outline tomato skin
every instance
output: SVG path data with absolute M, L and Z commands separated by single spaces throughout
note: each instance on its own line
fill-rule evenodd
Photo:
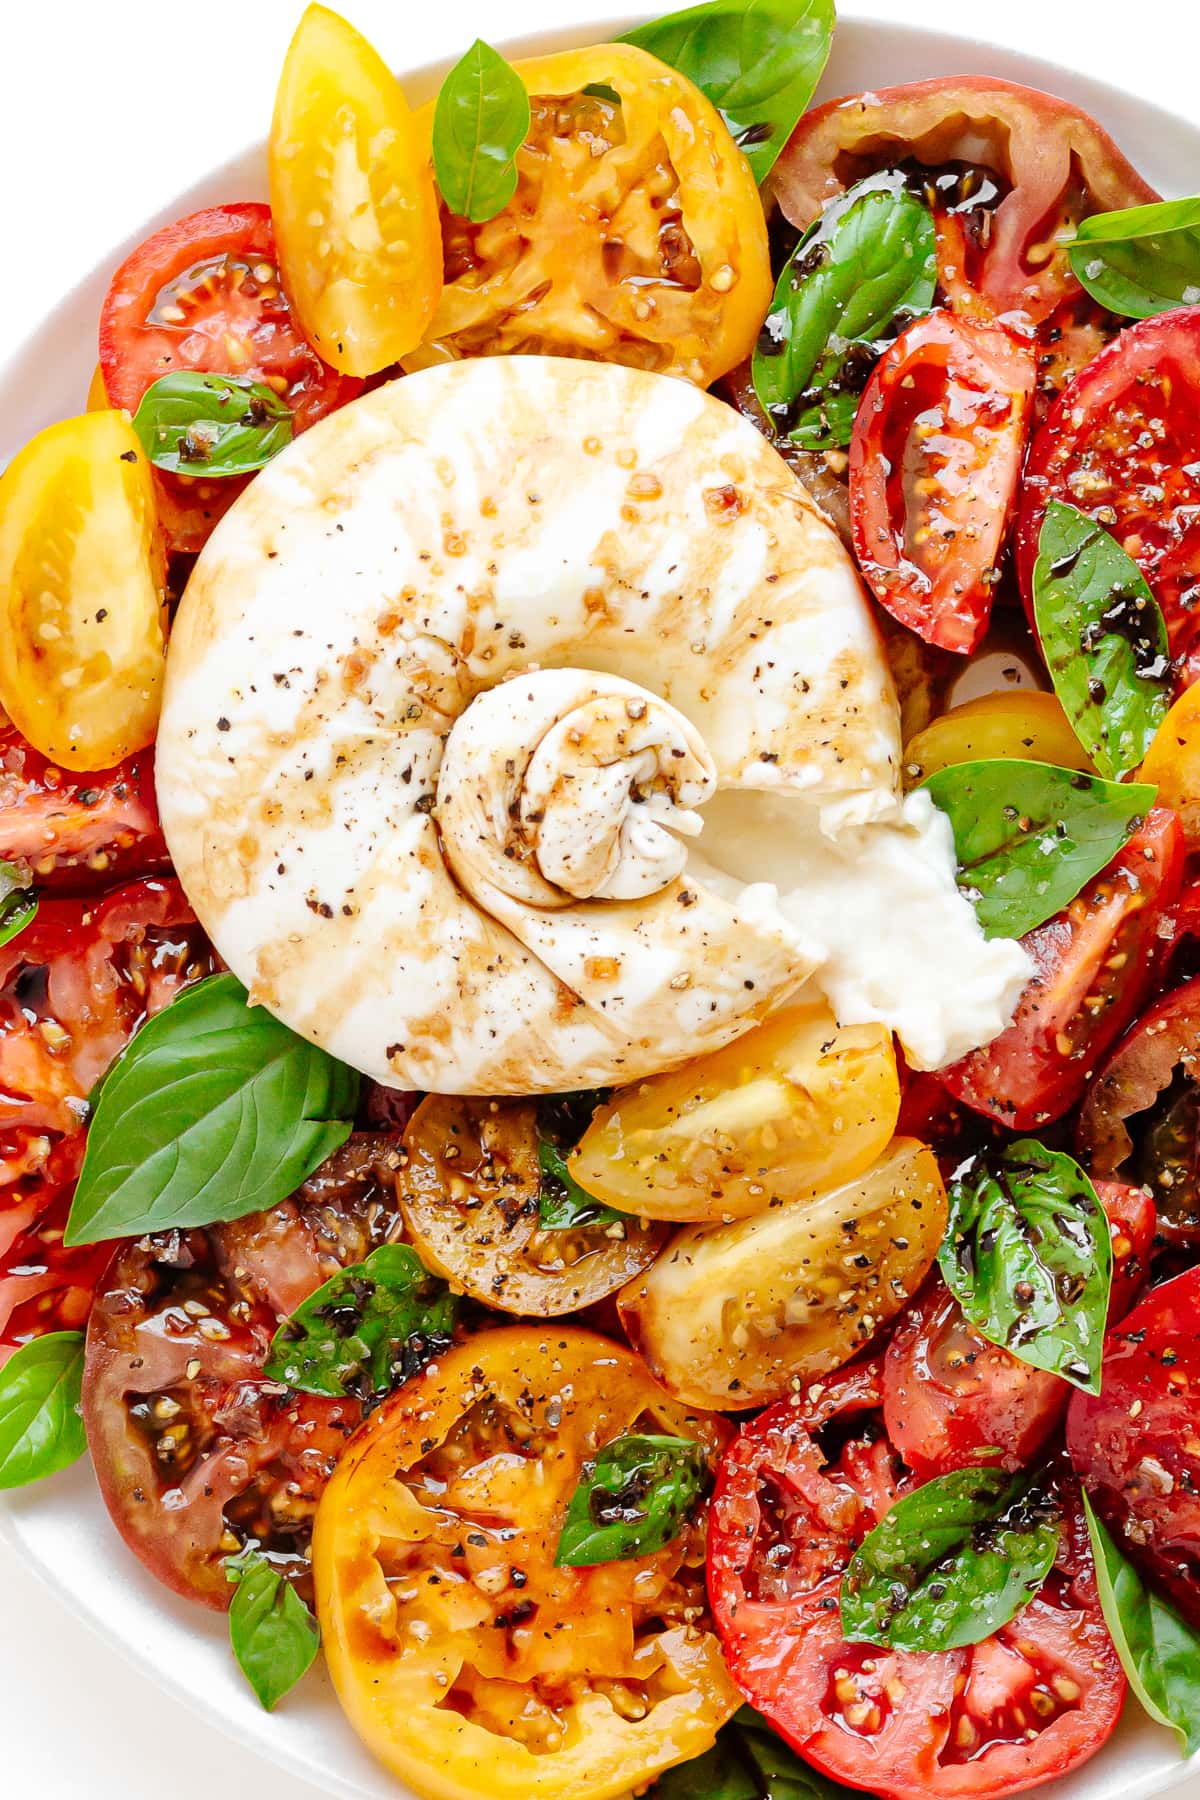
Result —
M 105 771 L 88 774 L 64 770 L 34 749 L 13 725 L 0 727 L 0 859 L 27 865 L 40 890 L 67 891 L 95 888 L 118 878 L 165 869 L 168 859 L 158 815 L 154 784 L 154 751 L 148 748 Z
M 1065 389 L 1032 443 L 1025 470 L 1016 536 L 1017 571 L 1028 616 L 1033 623 L 1033 577 L 1041 525 L 1049 500 L 1065 500 L 1100 520 L 1139 565 L 1163 611 L 1172 656 L 1179 661 L 1181 685 L 1189 685 L 1200 673 L 1200 496 L 1200 306 L 1165 312 L 1127 327 Z
M 939 310 L 915 322 L 883 355 L 866 385 L 855 421 L 849 464 L 851 514 L 855 551 L 864 576 L 881 606 L 927 641 L 963 655 L 974 649 L 986 629 L 1008 515 L 1015 497 L 1036 370 L 1032 346 L 1005 331 Z
M 936 1074 L 952 1096 L 1014 1130 L 1032 1130 L 1062 1115 L 1081 1097 L 1097 1064 L 1144 1002 L 1167 942 L 1157 929 L 1178 898 L 1183 876 L 1184 846 L 1178 819 L 1169 809 L 1155 807 L 1113 860 L 1068 907 L 1022 939 L 1036 970 L 1019 1001 L 1013 1022 L 997 1039 Z
M 1200 1393 L 1200 1269 L 1191 1269 L 1152 1289 L 1105 1340 L 1101 1394 L 1074 1393 L 1067 1415 L 1067 1445 L 1074 1467 L 1118 1545 L 1194 1626 L 1200 1627 L 1200 1439 L 1197 1428 Z

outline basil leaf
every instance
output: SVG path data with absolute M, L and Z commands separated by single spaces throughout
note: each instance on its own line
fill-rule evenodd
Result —
M 926 778 L 923 785 L 951 821 L 959 866 L 958 886 L 972 901 L 986 936 L 1021 937 L 1069 904 L 1086 883 L 1110 862 L 1155 802 L 1156 788 L 1147 785 L 1111 782 L 1047 764 L 1016 759 L 988 759 L 950 766 Z
M 305 1392 L 335 1396 L 352 1395 L 369 1405 L 402 1383 L 450 1344 L 460 1302 L 442 1281 L 428 1274 L 415 1251 L 405 1244 L 385 1244 L 372 1251 L 363 1262 L 340 1271 L 308 1297 L 276 1332 L 263 1368 L 265 1376 Z
M 760 185 L 764 181 L 812 97 L 828 57 L 835 24 L 834 0 L 710 0 L 634 28 L 620 39 L 644 49 L 686 76 L 718 107 Z
M 543 1230 L 572 1230 L 587 1226 L 607 1225 L 622 1219 L 622 1214 L 588 1193 L 575 1181 L 558 1149 L 544 1138 L 539 1138 L 538 1151 L 541 1176 L 539 1195 L 539 1223 Z
M 39 901 L 35 890 L 26 884 L 20 870 L 11 863 L 0 860 L 0 948 L 12 941 L 32 922 L 38 911 Z
M 1180 306 L 1200 303 L 1200 196 L 1152 203 L 1115 212 L 1094 215 L 1082 221 L 1067 252 L 1074 275 L 1091 296 L 1113 312 L 1139 319 Z
M 1089 1392 L 1099 1392 L 1101 1359 L 1112 1277 L 1111 1232 L 1092 1183 L 1073 1158 L 1026 1137 L 991 1155 L 975 1155 L 962 1166 L 948 1185 L 949 1217 L 938 1260 L 943 1275 L 968 1319 L 984 1336 L 1032 1366 L 1055 1373 Z
M 293 439 L 294 423 L 291 409 L 268 385 L 245 377 L 183 370 L 159 378 L 146 390 L 133 417 L 133 427 L 149 461 L 162 470 L 212 478 L 234 477 L 260 469 Z
M 867 178 L 831 205 L 800 241 L 781 274 L 752 361 L 752 378 L 758 400 L 779 433 L 812 450 L 848 445 L 860 395 L 881 349 L 915 316 L 927 312 L 935 300 L 936 234 L 931 213 L 925 202 L 886 174 Z
M 629 1434 L 614 1440 L 583 1466 L 582 1477 L 568 1505 L 557 1548 L 555 1566 L 583 1566 L 641 1556 L 661 1549 L 676 1536 L 701 1495 L 707 1476 L 707 1462 L 700 1444 L 679 1437 Z
M 1058 1550 L 1058 1507 L 1037 1487 L 1028 1471 L 1012 1475 L 998 1469 L 971 1467 L 934 1478 L 901 1498 L 864 1540 L 849 1562 L 841 1586 L 842 1627 L 845 1637 L 906 1650 L 943 1651 L 979 1642 L 1010 1621 L 1044 1583 Z
M 62 1331 L 35 1338 L 18 1349 L 0 1369 L 0 1489 L 13 1489 L 51 1475 L 79 1460 L 86 1448 L 85 1430 L 79 1410 L 84 1356 L 84 1334 L 77 1331 Z
M 236 1660 L 264 1709 L 270 1712 L 311 1667 L 321 1646 L 318 1623 L 297 1592 L 260 1552 L 252 1550 L 225 1561 L 227 1579 L 237 1583 L 229 1611 L 230 1644 Z
M 478 224 L 492 218 L 512 200 L 518 184 L 516 157 L 528 134 L 531 120 L 530 99 L 522 79 L 503 57 L 478 38 L 445 79 L 437 97 L 432 130 L 432 148 L 437 185 L 450 212 Z
M 245 990 L 232 974 L 220 974 L 194 984 L 143 1026 L 105 1076 L 98 1095 L 64 1241 L 72 1246 L 172 1227 L 203 1226 L 265 1209 L 285 1198 L 349 1136 L 359 1090 L 359 1075 L 295 1034 L 260 1007 L 249 1007 Z
M 714 1746 L 701 1756 L 667 1771 L 650 1790 L 652 1800 L 838 1800 L 853 1793 L 803 1761 L 749 1705 L 744 1705 L 719 1733 Z
M 1104 1617 L 1132 1690 L 1149 1716 L 1177 1734 L 1183 1754 L 1194 1755 L 1200 1748 L 1200 1634 L 1163 1599 L 1144 1584 L 1136 1569 L 1121 1553 L 1084 1492 L 1083 1499 L 1094 1559 L 1099 1596 Z
M 1075 732 L 1103 776 L 1119 779 L 1139 766 L 1170 706 L 1172 669 L 1163 615 L 1136 563 L 1102 526 L 1069 503 L 1050 501 L 1043 520 L 1033 580 L 1036 627 L 1054 687 Z

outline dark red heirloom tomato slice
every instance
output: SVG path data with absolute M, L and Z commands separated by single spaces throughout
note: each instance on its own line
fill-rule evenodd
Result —
M 719 1467 L 709 1520 L 708 1580 L 711 1603 L 729 1668 L 741 1691 L 800 1755 L 827 1775 L 891 1800 L 1004 1795 L 1070 1771 L 1097 1750 L 1117 1723 L 1126 1686 L 1121 1667 L 1102 1618 L 1078 1492 L 1067 1474 L 1055 1479 L 1065 1514 L 1060 1553 L 1046 1582 L 1007 1626 L 977 1645 L 944 1652 L 903 1652 L 842 1638 L 839 1609 L 840 1582 L 851 1553 L 897 1499 L 914 1485 L 885 1437 L 859 1436 L 827 1460 L 805 1408 L 783 1400 L 743 1427 Z
M 1196 1627 L 1200 1627 L 1200 1269 L 1189 1270 L 1153 1289 L 1105 1340 L 1101 1394 L 1075 1393 L 1068 1412 L 1067 1441 L 1072 1461 L 1087 1492 L 1121 1548 Z
M 309 1596 L 309 1538 L 316 1505 L 343 1446 L 363 1416 L 359 1402 L 300 1394 L 263 1377 L 263 1362 L 280 1321 L 339 1268 L 360 1261 L 378 1244 L 401 1235 L 393 1192 L 394 1139 L 376 1134 L 356 1134 L 288 1200 L 266 1212 L 204 1230 L 158 1233 L 121 1246 L 101 1282 L 88 1331 L 82 1404 L 89 1445 L 104 1500 L 123 1539 L 151 1572 L 175 1591 L 219 1609 L 228 1605 L 230 1591 L 221 1561 L 252 1542 Z
M 1104 525 L 1140 566 L 1163 610 L 1172 655 L 1180 661 L 1183 686 L 1200 676 L 1200 403 L 1200 307 L 1167 312 L 1130 326 L 1093 360 L 1064 391 L 1032 443 L 1024 475 L 1017 533 L 1017 569 L 1029 617 L 1038 539 L 1047 502 L 1055 499 L 1072 503 Z
M 849 461 L 850 499 L 854 546 L 861 569 L 877 599 L 898 620 L 941 648 L 967 654 L 986 631 L 1009 510 L 1016 490 L 1036 372 L 1034 347 L 1005 331 L 940 310 L 916 321 L 884 354 L 866 385 L 855 421 Z
M 1080 219 L 1091 213 L 1141 204 L 1158 198 L 1097 123 L 1068 102 L 1021 85 L 985 77 L 935 78 L 830 101 L 804 115 L 777 163 L 770 182 L 785 215 L 798 227 L 809 226 L 825 202 L 868 173 L 915 164 L 930 172 L 937 200 L 939 176 L 953 177 L 955 214 L 968 222 L 967 266 L 959 271 L 963 288 L 985 296 L 995 313 L 1020 312 L 1037 324 L 1065 297 L 1080 292 L 1064 249 Z M 970 185 L 963 191 L 963 169 L 974 175 L 974 194 L 984 191 L 985 204 L 961 210 L 973 197 Z
M 1169 915 L 1181 889 L 1184 855 L 1182 832 L 1174 812 L 1156 807 L 1109 865 L 1066 908 L 1022 939 L 1036 970 L 1020 998 L 1013 1023 L 994 1041 L 939 1072 L 937 1077 L 956 1098 L 1015 1130 L 1031 1130 L 1061 1116 L 1079 1099 L 1099 1061 L 1145 1000 L 1169 937 Z M 1095 1173 L 1115 1176 L 1116 1166 L 1099 1166 Z
M 0 728 L 0 859 L 27 865 L 38 888 L 58 890 L 83 889 L 166 866 L 167 856 L 158 816 L 153 777 L 153 749 L 143 751 L 111 769 L 83 775 L 63 770 L 38 753 L 11 724 Z
M 147 388 L 162 375 L 188 370 L 245 376 L 266 383 L 287 401 L 299 432 L 362 391 L 363 382 L 331 370 L 308 344 L 282 290 L 269 207 L 257 202 L 207 208 L 166 226 L 140 245 L 116 271 L 102 308 L 99 337 L 100 365 L 111 405 L 134 412 Z M 196 551 L 246 482 L 238 479 L 208 480 L 155 472 L 160 518 L 173 551 Z
M 883 1364 L 883 1408 L 888 1437 L 908 1467 L 924 1480 L 968 1464 L 995 1464 L 1012 1471 L 1027 1465 L 1043 1450 L 1062 1419 L 1073 1389 L 1060 1377 L 1033 1367 L 985 1338 L 965 1318 L 957 1301 L 936 1274 L 902 1315 L 889 1342 Z M 1148 1269 L 1155 1228 L 1155 1208 L 1146 1191 L 1122 1184 L 1100 1182 L 1096 1189 L 1109 1221 L 1115 1262 L 1108 1317 L 1119 1320 L 1141 1287 Z

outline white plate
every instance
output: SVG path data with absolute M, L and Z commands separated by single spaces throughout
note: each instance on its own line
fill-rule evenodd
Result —
M 403 1792 L 364 1752 L 344 1721 L 321 1665 L 276 1716 L 263 1714 L 230 1661 L 224 1620 L 179 1600 L 154 1583 L 116 1537 L 85 1465 L 37 1489 L 7 1497 L 0 1507 L 0 1534 L 110 1645 L 215 1725 L 268 1759 L 335 1795 L 361 1800 L 398 1800 Z M 983 73 L 1025 81 L 1075 101 L 1096 115 L 1153 185 L 1171 195 L 1200 163 L 1200 130 L 1172 113 L 1051 64 L 954 35 L 862 18 L 840 23 L 822 97 L 940 74 Z M 77 411 L 94 363 L 95 322 L 109 273 L 120 255 L 156 225 L 200 205 L 266 195 L 262 142 L 197 181 L 139 229 L 49 315 L 41 329 L 0 366 L 0 464 L 41 425 Z M 1179 1782 L 1187 1772 L 1168 1733 L 1152 1725 L 1132 1702 L 1113 1741 L 1083 1770 L 1052 1788 L 1054 1800 L 1138 1800 Z M 585 17 L 587 0 L 505 0 L 504 17 L 527 34 L 504 47 L 525 52 L 613 36 L 632 17 L 655 17 L 670 4 L 636 4 L 618 21 L 564 30 L 564 13 Z M 456 18 L 430 27 L 424 42 L 450 55 L 467 42 Z M 411 98 L 422 99 L 434 88 L 438 68 L 427 66 L 404 79 Z

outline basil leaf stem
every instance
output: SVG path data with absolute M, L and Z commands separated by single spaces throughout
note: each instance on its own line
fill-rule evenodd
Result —
M 997 1469 L 970 1467 L 934 1478 L 901 1497 L 853 1554 L 840 1588 L 842 1626 L 845 1637 L 906 1650 L 943 1651 L 982 1641 L 1010 1621 L 1040 1587 L 1053 1566 L 1058 1547 L 1058 1508 L 1028 1471 L 1013 1475 Z
M 1144 784 L 1116 783 L 1048 764 L 1006 757 L 952 765 L 931 775 L 921 784 L 952 824 L 959 867 L 958 886 L 972 901 L 986 936 L 1021 937 L 1069 904 L 1089 880 L 1109 863 L 1153 805 L 1157 789 Z
M 191 986 L 141 1028 L 107 1073 L 99 1089 L 64 1241 L 72 1246 L 174 1227 L 200 1226 L 235 1219 L 279 1203 L 348 1138 L 359 1092 L 359 1075 L 291 1031 L 262 1008 L 249 1006 L 244 988 L 231 974 L 217 974 Z
M 16 1488 L 47 1477 L 79 1460 L 86 1448 L 85 1429 L 79 1412 L 84 1356 L 84 1334 L 77 1331 L 62 1331 L 35 1338 L 16 1350 L 0 1370 L 0 1489 Z
M 1071 1156 L 1047 1149 L 1035 1139 L 1020 1139 L 996 1153 L 971 1157 L 948 1184 L 949 1213 L 946 1236 L 937 1256 L 941 1272 L 970 1322 L 986 1337 L 1026 1363 L 1059 1375 L 1088 1392 L 1099 1392 L 1101 1360 L 1112 1278 L 1112 1252 L 1109 1226 L 1091 1181 Z
M 269 385 L 242 376 L 183 370 L 158 378 L 144 393 L 133 418 L 133 427 L 149 461 L 162 470 L 214 479 L 240 476 L 260 469 L 293 439 L 294 423 L 290 407 Z
M 834 0 L 709 0 L 634 28 L 621 39 L 651 53 L 690 79 L 719 109 L 761 186 L 813 96 L 829 54 L 835 23 Z
M 0 948 L 8 944 L 32 923 L 38 911 L 39 901 L 35 890 L 27 882 L 20 869 L 10 862 L 0 861 Z
M 1163 615 L 1140 569 L 1104 527 L 1067 502 L 1051 501 L 1045 511 L 1033 581 L 1036 626 L 1055 690 L 1074 731 L 1103 776 L 1118 779 L 1139 767 L 1170 705 L 1172 667 Z
M 450 1344 L 460 1304 L 444 1283 L 428 1273 L 414 1250 L 402 1244 L 383 1244 L 370 1253 L 364 1261 L 340 1271 L 308 1297 L 276 1332 L 264 1365 L 264 1376 L 305 1392 L 334 1396 L 352 1395 L 369 1406 L 413 1375 Z
M 661 1549 L 677 1535 L 703 1491 L 708 1471 L 704 1450 L 694 1441 L 670 1436 L 628 1434 L 614 1440 L 583 1465 L 582 1476 L 570 1500 L 562 1526 L 555 1559 L 556 1566 L 586 1566 L 645 1555 Z
M 433 160 L 438 188 L 451 213 L 479 224 L 495 216 L 513 199 L 518 183 L 516 157 L 528 134 L 531 120 L 530 99 L 522 79 L 504 58 L 478 38 L 444 80 L 435 105 L 432 135 Z
M 1181 306 L 1200 304 L 1200 196 L 1151 203 L 1114 212 L 1094 214 L 1081 222 L 1068 251 L 1072 271 L 1086 291 L 1103 306 L 1124 316 L 1142 318 Z
M 225 1560 L 226 1577 L 237 1585 L 229 1610 L 230 1643 L 236 1660 L 264 1709 L 270 1712 L 310 1668 L 320 1649 L 320 1633 L 316 1619 L 294 1588 L 260 1551 L 250 1550 Z

